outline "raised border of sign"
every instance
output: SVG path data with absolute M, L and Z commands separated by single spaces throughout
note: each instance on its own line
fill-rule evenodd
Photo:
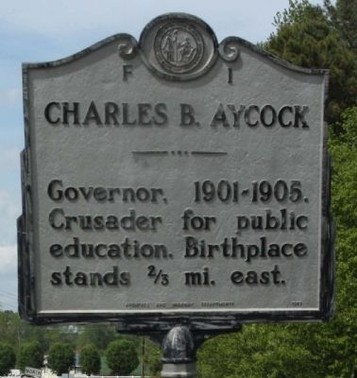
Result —
M 239 49 L 243 46 L 258 55 L 286 69 L 308 75 L 328 75 L 328 71 L 320 69 L 307 69 L 294 66 L 262 50 L 249 42 L 237 37 L 228 37 L 219 44 L 211 28 L 201 20 L 196 17 L 182 13 L 174 13 L 161 16 L 150 22 L 144 29 L 138 42 L 130 34 L 116 34 L 78 53 L 56 61 L 23 65 L 23 89 L 25 136 L 25 148 L 21 155 L 22 205 L 23 211 L 17 222 L 18 232 L 18 276 L 19 312 L 22 317 L 36 324 L 44 324 L 70 322 L 89 322 L 112 321 L 117 323 L 119 330 L 126 332 L 154 334 L 167 331 L 178 324 L 189 326 L 192 331 L 204 334 L 212 334 L 241 329 L 241 323 L 265 321 L 300 321 L 329 320 L 334 313 L 335 275 L 334 227 L 330 212 L 330 159 L 327 151 L 326 130 L 324 132 L 323 170 L 322 175 L 322 211 L 320 304 L 318 310 L 246 311 L 232 312 L 222 315 L 222 311 L 212 312 L 197 311 L 188 313 L 136 313 L 83 313 L 59 314 L 38 314 L 36 309 L 34 265 L 34 259 L 37 252 L 33 246 L 32 200 L 30 155 L 31 151 L 31 143 L 29 135 L 29 97 L 28 70 L 59 66 L 73 62 L 115 41 L 118 43 L 118 54 L 125 59 L 131 59 L 139 53 L 144 63 L 152 73 L 164 79 L 177 81 L 192 80 L 205 74 L 212 68 L 219 57 L 227 63 L 239 59 Z M 156 39 L 151 36 L 159 31 L 162 39 L 155 43 L 162 47 L 164 43 L 163 39 L 173 31 L 175 24 L 184 39 L 191 36 L 192 45 L 198 48 L 197 56 L 188 55 L 186 62 L 182 62 L 164 52 L 160 52 L 153 56 L 148 54 L 148 41 Z M 195 30 L 200 30 L 203 40 L 197 39 Z M 171 29 L 167 32 L 163 29 L 169 25 Z M 184 23 L 189 24 L 185 29 Z

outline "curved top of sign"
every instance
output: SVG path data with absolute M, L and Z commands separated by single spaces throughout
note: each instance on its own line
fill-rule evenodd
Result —
M 149 22 L 143 30 L 138 42 L 132 35 L 122 33 L 111 36 L 77 53 L 65 58 L 49 62 L 24 64 L 24 67 L 37 68 L 48 68 L 67 64 L 104 47 L 114 42 L 118 42 L 118 54 L 123 59 L 131 59 L 139 54 L 145 64 L 152 73 L 167 80 L 178 81 L 184 81 L 196 79 L 208 73 L 219 58 L 227 63 L 239 61 L 241 49 L 247 49 L 288 70 L 310 75 L 327 75 L 328 69 L 304 68 L 293 65 L 261 49 L 255 45 L 243 39 L 234 36 L 225 38 L 222 42 L 218 43 L 216 36 L 211 27 L 198 17 L 184 13 L 169 13 L 160 16 Z

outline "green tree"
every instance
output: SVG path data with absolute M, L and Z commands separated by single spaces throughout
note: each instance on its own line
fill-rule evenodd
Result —
M 332 5 L 330 0 L 325 0 L 325 6 L 328 11 L 330 17 L 333 22 L 334 27 L 339 30 L 343 38 L 348 44 L 351 49 L 357 54 L 357 0 L 336 0 L 336 6 Z
M 18 368 L 24 371 L 25 367 L 40 368 L 43 366 L 43 353 L 41 345 L 36 341 L 31 341 L 33 342 L 28 342 L 21 345 L 19 351 L 17 360 L 17 364 Z
M 87 325 L 81 329 L 77 342 L 77 346 L 80 350 L 84 346 L 90 344 L 95 345 L 98 350 L 103 351 L 107 348 L 108 344 L 118 338 L 117 332 L 114 326 L 106 324 L 94 324 L 92 325 Z
M 124 339 L 120 339 L 110 343 L 106 351 L 106 359 L 108 367 L 109 367 L 114 375 L 128 375 L 138 366 L 139 362 L 135 344 L 131 341 Z
M 221 336 L 208 341 L 200 351 L 199 356 L 199 363 L 200 377 L 209 378 L 232 378 L 236 377 L 259 378 L 263 377 L 265 378 L 290 377 L 299 378 L 312 377 L 310 368 L 314 367 L 314 361 L 305 348 L 297 343 L 293 335 L 287 328 L 282 325 L 252 325 L 245 326 L 241 332 L 230 335 Z M 322 373 L 320 377 L 326 377 Z M 209 365 L 206 361 L 210 361 Z
M 18 349 L 21 342 L 21 338 L 22 328 L 23 323 L 20 319 L 17 313 L 15 313 L 12 311 L 0 311 L 0 338 L 1 342 L 10 344 L 13 348 L 16 354 Z
M 357 59 L 350 47 L 348 41 L 344 39 L 342 33 L 334 27 L 329 15 L 331 12 L 324 8 L 310 4 L 307 0 L 289 0 L 289 8 L 276 16 L 275 21 L 277 29 L 263 46 L 273 54 L 298 66 L 309 68 L 321 68 L 330 70 L 330 75 L 326 114 L 328 122 L 335 123 L 340 120 L 341 113 L 346 109 L 356 104 L 357 94 Z M 338 128 L 336 132 L 342 132 Z
M 333 212 L 337 227 L 336 257 L 337 263 L 337 301 L 336 318 L 327 328 L 327 337 L 331 337 L 335 342 L 329 353 L 336 354 L 330 369 L 340 377 L 351 377 L 356 374 L 357 366 L 356 352 L 357 348 L 357 258 L 356 252 L 357 234 L 357 116 L 357 106 L 344 112 L 342 118 L 344 133 L 341 138 L 331 138 L 330 149 L 333 159 L 333 168 L 334 172 L 332 181 L 333 197 Z
M 61 375 L 68 372 L 74 363 L 74 352 L 70 344 L 62 343 L 56 343 L 50 347 L 48 355 L 48 366 L 59 375 Z
M 46 327 L 38 327 L 37 325 L 33 325 L 25 322 L 21 322 L 21 342 L 22 344 L 36 341 L 41 347 L 43 355 L 44 353 L 48 351 L 49 347 L 49 342 L 47 336 L 47 331 Z
M 8 374 L 10 371 L 10 369 L 14 368 L 16 363 L 16 355 L 14 350 L 11 346 L 11 345 L 4 343 L 0 343 L 0 376 L 4 376 Z
M 82 370 L 82 372 L 88 375 L 95 374 L 99 374 L 101 367 L 101 362 L 100 355 L 97 348 L 92 344 L 87 344 L 89 345 L 84 346 L 80 354 L 80 362 Z
M 150 376 L 155 377 L 159 377 L 162 369 L 161 355 L 161 351 L 159 346 L 150 340 L 146 338 L 145 339 L 145 346 L 143 355 L 143 359 L 142 363 L 144 364 L 145 368 L 145 373 L 150 372 Z
M 63 343 L 72 345 L 76 345 L 76 341 L 78 336 L 78 329 L 77 325 L 60 325 L 56 326 L 52 326 L 44 329 L 45 335 L 45 340 L 47 344 L 47 350 L 52 345 L 58 343 Z

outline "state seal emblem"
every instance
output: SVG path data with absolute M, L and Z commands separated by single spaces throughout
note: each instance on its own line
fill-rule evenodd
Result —
M 175 24 L 164 27 L 159 30 L 155 39 L 154 48 L 157 61 L 166 72 L 175 74 L 180 73 L 180 74 L 192 72 L 200 63 L 204 55 L 204 45 L 203 40 L 200 34 L 193 26 L 176 23 Z

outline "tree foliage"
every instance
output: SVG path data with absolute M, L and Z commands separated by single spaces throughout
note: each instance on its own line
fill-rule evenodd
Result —
M 0 312 L 0 341 L 3 343 L 7 343 L 12 346 L 16 354 L 18 349 L 21 342 L 21 338 L 22 322 L 17 314 L 11 311 Z
M 10 369 L 14 368 L 16 363 L 16 355 L 14 350 L 11 345 L 4 343 L 0 343 L 0 376 L 4 376 L 7 375 L 10 371 Z
M 23 371 L 24 371 L 25 367 L 40 368 L 43 366 L 43 351 L 41 345 L 36 340 L 31 342 L 27 342 L 21 345 L 19 351 L 17 361 L 17 367 Z
M 68 372 L 74 363 L 74 352 L 72 347 L 70 344 L 62 343 L 55 343 L 50 347 L 48 357 L 48 366 L 59 375 L 61 375 Z
M 357 240 L 357 106 L 344 112 L 342 116 L 344 133 L 340 138 L 331 138 L 330 149 L 332 154 L 334 171 L 332 184 L 333 192 L 333 211 L 337 227 L 337 241 L 336 245 L 337 265 L 337 316 L 331 332 L 338 343 L 335 353 L 341 358 L 335 361 L 335 370 L 348 371 L 340 377 L 352 376 L 352 372 L 357 369 L 357 360 L 356 356 L 357 344 L 357 258 L 356 250 Z
M 91 344 L 95 346 L 99 351 L 103 351 L 106 349 L 110 342 L 114 341 L 118 337 L 117 333 L 115 329 L 112 325 L 104 324 L 95 324 L 91 325 L 86 325 L 85 327 L 81 327 L 77 342 L 77 347 L 81 348 L 86 345 Z
M 139 362 L 135 344 L 131 341 L 124 339 L 120 339 L 110 343 L 106 351 L 106 359 L 108 367 L 109 367 L 114 375 L 128 375 L 138 366 Z
M 334 123 L 340 121 L 340 116 L 344 110 L 356 104 L 357 94 L 357 61 L 356 56 L 349 46 L 348 42 L 343 37 L 342 32 L 335 27 L 331 18 L 332 8 L 327 9 L 312 5 L 306 0 L 289 0 L 290 8 L 276 16 L 275 23 L 277 31 L 271 35 L 264 47 L 273 54 L 298 66 L 309 68 L 316 68 L 329 69 L 330 78 L 327 105 L 327 122 Z M 336 132 L 342 132 L 338 128 Z
M 356 0 L 336 0 L 336 6 L 332 5 L 330 0 L 325 0 L 325 6 L 332 21 L 335 28 L 340 32 L 342 37 L 347 43 L 351 50 L 357 53 L 357 4 Z
M 148 339 L 145 339 L 145 352 L 143 356 L 143 360 L 142 362 L 147 368 L 148 366 L 148 371 L 150 372 L 150 376 L 155 377 L 160 377 L 160 373 L 162 369 L 161 354 L 161 352 L 160 347 Z M 145 372 L 146 374 L 146 370 L 145 368 Z
M 280 325 L 251 325 L 245 327 L 242 332 L 227 336 L 223 336 L 213 339 L 206 343 L 199 356 L 201 377 L 208 378 L 227 378 L 240 377 L 259 378 L 263 377 L 270 378 L 282 378 L 286 377 L 303 378 L 311 376 L 311 368 L 314 367 L 314 357 L 309 354 L 308 350 L 298 343 L 294 333 L 284 326 Z M 207 361 L 213 357 L 214 360 L 209 364 L 202 361 Z
M 88 375 L 95 374 L 99 374 L 101 367 L 101 362 L 100 355 L 97 348 L 92 344 L 88 344 L 82 348 L 80 355 L 80 361 L 82 372 Z

